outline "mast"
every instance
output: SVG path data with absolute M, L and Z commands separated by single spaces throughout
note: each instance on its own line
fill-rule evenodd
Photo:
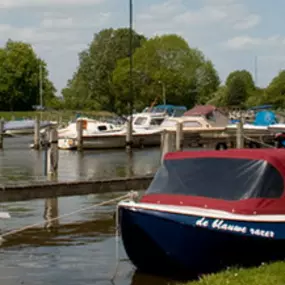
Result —
M 43 95 L 42 80 L 42 64 L 40 60 L 39 67 L 39 87 L 40 103 L 40 119 L 42 122 L 42 117 L 43 101 Z

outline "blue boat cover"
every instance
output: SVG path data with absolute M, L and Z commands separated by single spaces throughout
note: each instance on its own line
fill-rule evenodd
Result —
M 265 111 L 265 110 L 256 113 L 256 117 L 254 123 L 252 123 L 256 126 L 268 126 L 274 124 L 278 123 L 277 122 L 276 116 L 274 112 L 270 111 Z

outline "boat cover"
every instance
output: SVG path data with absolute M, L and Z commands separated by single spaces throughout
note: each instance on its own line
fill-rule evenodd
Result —
M 141 202 L 146 203 L 155 203 L 173 205 L 180 205 L 198 207 L 222 210 L 242 214 L 285 214 L 285 195 L 284 191 L 285 163 L 285 150 L 281 149 L 243 149 L 239 150 L 233 149 L 234 150 L 216 151 L 193 151 L 169 153 L 165 156 L 163 164 L 156 174 Z

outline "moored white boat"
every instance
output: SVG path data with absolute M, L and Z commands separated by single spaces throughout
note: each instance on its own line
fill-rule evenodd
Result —
M 87 123 L 87 127 L 83 133 L 83 149 L 101 149 L 124 148 L 126 145 L 126 141 L 127 125 L 117 127 L 111 124 L 94 121 L 93 126 L 97 125 L 97 129 L 91 128 L 92 124 Z M 159 127 L 167 115 L 152 113 L 140 113 L 133 115 L 133 147 L 152 146 L 156 146 L 160 144 L 160 131 Z M 77 140 L 76 123 L 69 129 L 64 129 L 59 132 L 59 136 L 58 145 L 60 149 L 69 150 L 77 148 Z

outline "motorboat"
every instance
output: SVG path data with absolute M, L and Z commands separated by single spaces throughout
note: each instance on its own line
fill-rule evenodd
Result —
M 89 120 L 83 129 L 83 149 L 105 149 L 124 148 L 126 144 L 127 123 L 122 126 L 117 126 L 107 123 L 98 122 L 90 123 Z M 166 115 L 159 113 L 145 113 L 134 114 L 132 119 L 133 133 L 133 147 L 152 146 L 156 146 L 160 145 L 160 133 L 161 131 L 159 127 L 164 120 Z M 60 149 L 71 150 L 77 148 L 77 139 L 76 124 L 74 124 L 65 129 L 59 131 L 59 138 L 58 145 Z
M 123 201 L 118 204 L 119 222 L 121 235 L 124 247 L 129 258 L 140 271 L 156 274 L 184 274 L 191 277 L 206 273 L 212 273 L 231 266 L 249 266 L 277 260 L 284 260 L 285 254 L 285 185 L 285 151 L 281 149 L 232 149 L 223 151 L 191 151 L 168 153 L 164 156 L 163 164 L 157 172 L 148 189 L 138 202 L 132 201 Z

